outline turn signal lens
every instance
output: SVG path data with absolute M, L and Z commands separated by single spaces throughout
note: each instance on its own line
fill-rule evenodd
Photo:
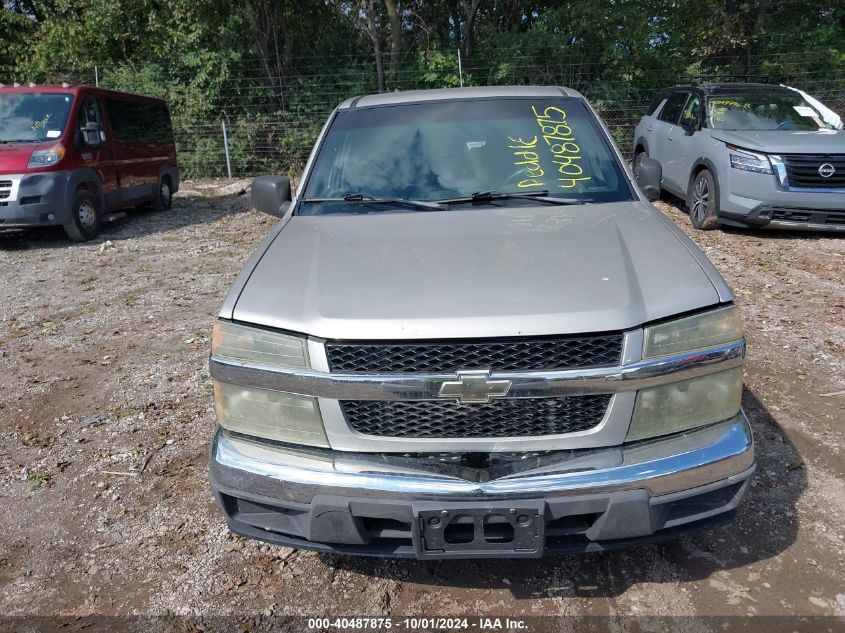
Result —
M 633 417 L 626 441 L 638 440 L 680 432 L 731 418 L 739 412 L 741 404 L 743 370 L 738 368 L 638 391 Z
M 322 447 L 329 447 L 325 433 L 318 404 L 316 398 L 289 393 L 215 382 L 214 386 L 215 404 L 220 425 L 227 430 L 255 437 L 295 444 Z

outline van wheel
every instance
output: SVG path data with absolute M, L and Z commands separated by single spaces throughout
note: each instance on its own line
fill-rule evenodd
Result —
M 160 180 L 156 196 L 153 202 L 154 209 L 157 211 L 162 211 L 169 210 L 172 205 L 172 197 L 173 195 L 171 182 L 169 176 L 163 176 Z
M 687 204 L 692 225 L 698 230 L 712 230 L 718 228 L 718 214 L 715 182 L 713 176 L 708 170 L 704 169 L 696 175 L 689 188 L 687 199 Z
M 76 192 L 71 210 L 71 216 L 68 222 L 63 225 L 64 230 L 71 239 L 78 242 L 84 242 L 95 238 L 100 233 L 102 222 L 102 217 L 99 200 L 94 194 L 85 189 L 81 189 Z

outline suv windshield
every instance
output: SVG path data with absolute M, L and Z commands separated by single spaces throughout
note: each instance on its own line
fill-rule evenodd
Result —
M 831 128 L 823 119 L 820 113 L 814 108 L 798 93 L 786 92 L 773 92 L 771 93 L 747 94 L 743 95 L 735 94 L 714 96 L 709 98 L 707 106 L 707 114 L 712 128 L 723 130 L 763 131 L 768 130 L 813 130 Z
M 67 94 L 31 93 L 0 93 L 0 142 L 40 142 L 59 138 L 65 127 L 74 96 Z
M 461 207 L 453 202 L 479 192 L 534 193 L 584 202 L 606 202 L 632 199 L 632 194 L 606 136 L 581 100 L 572 97 L 456 100 L 339 110 L 320 147 L 297 213 L 308 215 L 339 213 L 427 210 L 423 205 L 380 204 L 371 200 L 453 201 L 449 208 Z M 529 198 L 487 195 L 466 201 L 467 205 L 489 204 L 508 205 L 538 204 Z

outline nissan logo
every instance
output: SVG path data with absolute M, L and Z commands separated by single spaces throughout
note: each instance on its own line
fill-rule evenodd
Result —
M 836 171 L 833 165 L 829 163 L 825 163 L 819 166 L 818 171 L 819 175 L 823 178 L 829 178 L 834 175 Z

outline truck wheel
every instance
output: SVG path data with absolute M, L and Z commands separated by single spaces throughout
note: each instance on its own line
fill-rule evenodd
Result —
M 704 169 L 696 175 L 691 184 L 688 193 L 687 204 L 692 225 L 698 230 L 712 230 L 718 228 L 718 213 L 715 181 L 710 171 Z
M 169 210 L 172 205 L 172 186 L 169 176 L 163 176 L 160 180 L 157 192 L 153 202 L 153 206 L 156 211 L 162 211 Z
M 63 227 L 68 236 L 74 241 L 83 242 L 93 239 L 100 233 L 102 222 L 102 217 L 99 200 L 94 194 L 85 189 L 81 189 L 76 192 L 71 209 L 71 216 L 69 220 Z

